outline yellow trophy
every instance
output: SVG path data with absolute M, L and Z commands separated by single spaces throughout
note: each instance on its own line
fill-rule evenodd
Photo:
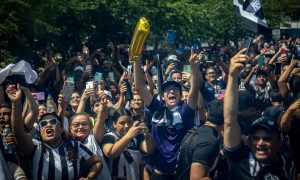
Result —
M 138 22 L 135 28 L 133 36 L 130 44 L 129 51 L 129 58 L 135 61 L 137 61 L 139 56 L 141 55 L 143 49 L 144 43 L 149 33 L 149 28 L 150 30 L 149 24 L 146 18 L 142 17 L 141 17 Z

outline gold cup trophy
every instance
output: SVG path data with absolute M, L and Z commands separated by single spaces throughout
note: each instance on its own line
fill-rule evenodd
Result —
M 142 17 L 141 17 L 136 25 L 132 39 L 130 44 L 129 51 L 129 58 L 134 61 L 137 61 L 142 52 L 145 41 L 149 33 L 150 27 L 148 22 L 146 18 Z

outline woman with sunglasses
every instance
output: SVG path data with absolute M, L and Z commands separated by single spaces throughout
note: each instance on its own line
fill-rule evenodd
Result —
M 22 148 L 24 155 L 30 158 L 32 162 L 32 173 L 33 179 L 88 179 L 95 179 L 103 167 L 100 159 L 82 144 L 79 142 L 75 142 L 66 136 L 62 124 L 61 118 L 54 113 L 47 113 L 42 116 L 41 117 L 38 122 L 39 126 L 40 140 L 33 139 L 25 132 L 23 123 L 21 116 L 22 112 L 21 95 L 22 86 L 18 85 L 17 92 L 7 94 L 12 103 L 12 127 L 18 146 Z M 89 168 L 89 172 L 86 177 L 83 177 L 79 174 L 81 161 L 83 161 Z
M 99 103 L 99 105 L 97 116 L 95 123 L 94 128 L 92 128 L 90 118 L 89 120 L 89 115 L 85 113 L 78 113 L 72 116 L 70 120 L 70 132 L 74 138 L 75 140 L 79 141 L 84 144 L 84 145 L 101 159 L 103 166 L 103 168 L 101 172 L 97 177 L 98 180 L 111 180 L 111 176 L 103 155 L 103 153 L 99 145 L 101 142 L 105 133 L 105 129 L 104 126 L 105 120 L 107 117 L 107 102 L 106 95 L 104 92 L 100 93 Z M 82 168 L 83 174 L 86 173 L 87 169 L 85 167 L 83 170 Z
M 150 154 L 155 151 L 155 145 L 152 139 L 148 129 L 146 125 L 141 125 L 139 121 L 133 122 L 131 113 L 125 109 L 119 109 L 114 112 L 112 118 L 115 131 L 105 134 L 102 144 L 103 152 L 105 156 L 109 159 L 108 163 L 113 178 L 123 180 L 138 180 L 140 175 L 139 174 L 139 164 L 141 160 L 141 153 Z

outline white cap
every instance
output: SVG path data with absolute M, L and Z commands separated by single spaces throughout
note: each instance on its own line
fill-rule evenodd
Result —
M 169 55 L 167 59 L 169 62 L 171 60 L 180 62 L 177 56 L 175 55 Z

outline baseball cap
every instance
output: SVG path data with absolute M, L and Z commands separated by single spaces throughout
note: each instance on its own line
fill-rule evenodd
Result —
M 177 56 L 175 55 L 169 55 L 167 59 L 167 61 L 171 61 L 171 60 L 175 61 L 180 62 Z
M 280 133 L 280 129 L 278 125 L 278 124 L 275 119 L 268 117 L 262 117 L 260 118 L 259 118 L 252 122 L 251 127 L 250 125 L 249 132 L 250 134 L 253 133 L 254 130 L 260 129 L 264 129 L 271 132 L 275 132 Z
M 84 72 L 84 68 L 81 66 L 76 66 L 74 70 L 75 71 L 80 71 Z
M 162 92 L 164 92 L 165 88 L 171 85 L 173 85 L 179 88 L 181 93 L 182 91 L 182 89 L 180 88 L 182 88 L 179 82 L 171 80 L 169 81 L 167 81 L 163 83 L 162 88 Z
M 266 71 L 262 70 L 258 70 L 256 73 L 256 76 L 263 75 L 266 77 L 268 77 L 268 75 Z

